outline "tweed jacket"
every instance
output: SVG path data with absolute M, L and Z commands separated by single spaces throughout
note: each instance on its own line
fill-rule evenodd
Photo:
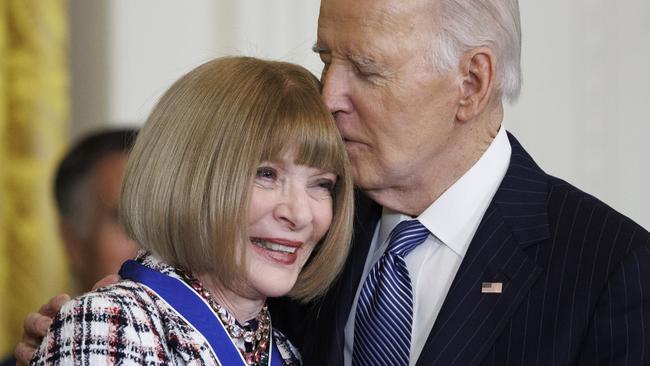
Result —
M 206 339 L 154 292 L 135 282 L 126 280 L 89 293 L 68 302 L 55 317 L 47 334 L 30 363 L 32 365 L 102 365 L 109 364 L 132 365 L 219 365 Z M 282 333 L 274 329 L 274 337 L 285 365 L 300 365 L 300 360 L 298 352 Z M 163 263 L 150 255 L 142 254 L 137 259 L 146 266 L 176 278 L 180 278 L 173 268 Z

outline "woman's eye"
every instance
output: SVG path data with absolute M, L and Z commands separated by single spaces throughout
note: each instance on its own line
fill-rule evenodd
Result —
M 273 180 L 277 177 L 277 173 L 274 168 L 268 167 L 260 167 L 257 169 L 256 176 L 258 178 Z
M 319 188 L 321 188 L 328 191 L 330 194 L 334 192 L 335 182 L 334 180 L 328 179 L 321 179 L 323 180 L 319 180 L 317 184 Z

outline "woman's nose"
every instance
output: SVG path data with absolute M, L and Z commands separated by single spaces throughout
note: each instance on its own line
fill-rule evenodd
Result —
M 312 211 L 309 203 L 307 194 L 304 190 L 293 188 L 281 196 L 282 198 L 275 207 L 275 215 L 276 219 L 285 222 L 291 230 L 298 230 L 310 223 L 313 217 Z

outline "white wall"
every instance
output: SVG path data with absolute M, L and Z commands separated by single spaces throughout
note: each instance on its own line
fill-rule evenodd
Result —
M 521 1 L 523 42 L 522 49 L 524 85 L 520 101 L 506 112 L 506 126 L 516 134 L 541 166 L 548 172 L 563 178 L 594 195 L 650 229 L 650 70 L 650 0 L 629 0 L 618 2 L 599 0 L 585 0 L 573 1 L 547 0 L 542 2 L 536 1 Z
M 595 195 L 650 229 L 650 70 L 650 0 L 631 0 L 616 2 L 600 0 L 547 1 L 521 1 L 523 37 L 523 59 L 524 85 L 519 103 L 506 109 L 506 127 L 513 132 L 546 171 L 562 178 Z M 301 64 L 319 74 L 319 60 L 309 51 L 315 39 L 319 0 L 137 0 L 70 0 L 73 137 L 106 125 L 140 125 L 158 97 L 177 77 L 205 60 L 219 55 L 240 54 L 291 61 Z
M 217 56 L 239 54 L 290 61 L 302 64 L 313 72 L 319 72 L 320 60 L 310 51 L 315 38 L 319 0 L 276 0 L 265 2 L 257 0 L 220 1 L 208 0 L 71 0 L 69 4 L 71 24 L 70 62 L 72 70 L 72 133 L 75 137 L 89 131 L 108 125 L 138 125 L 142 123 L 160 95 L 177 78 L 199 64 Z

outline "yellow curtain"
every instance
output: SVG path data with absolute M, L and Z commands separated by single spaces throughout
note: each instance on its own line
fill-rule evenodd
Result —
M 22 332 L 22 320 L 27 313 L 32 311 L 54 294 L 64 291 L 68 285 L 62 248 L 59 241 L 52 195 L 52 177 L 55 166 L 65 146 L 69 115 L 67 56 L 67 0 L 1 0 L 0 5 L 0 357 L 11 353 Z

